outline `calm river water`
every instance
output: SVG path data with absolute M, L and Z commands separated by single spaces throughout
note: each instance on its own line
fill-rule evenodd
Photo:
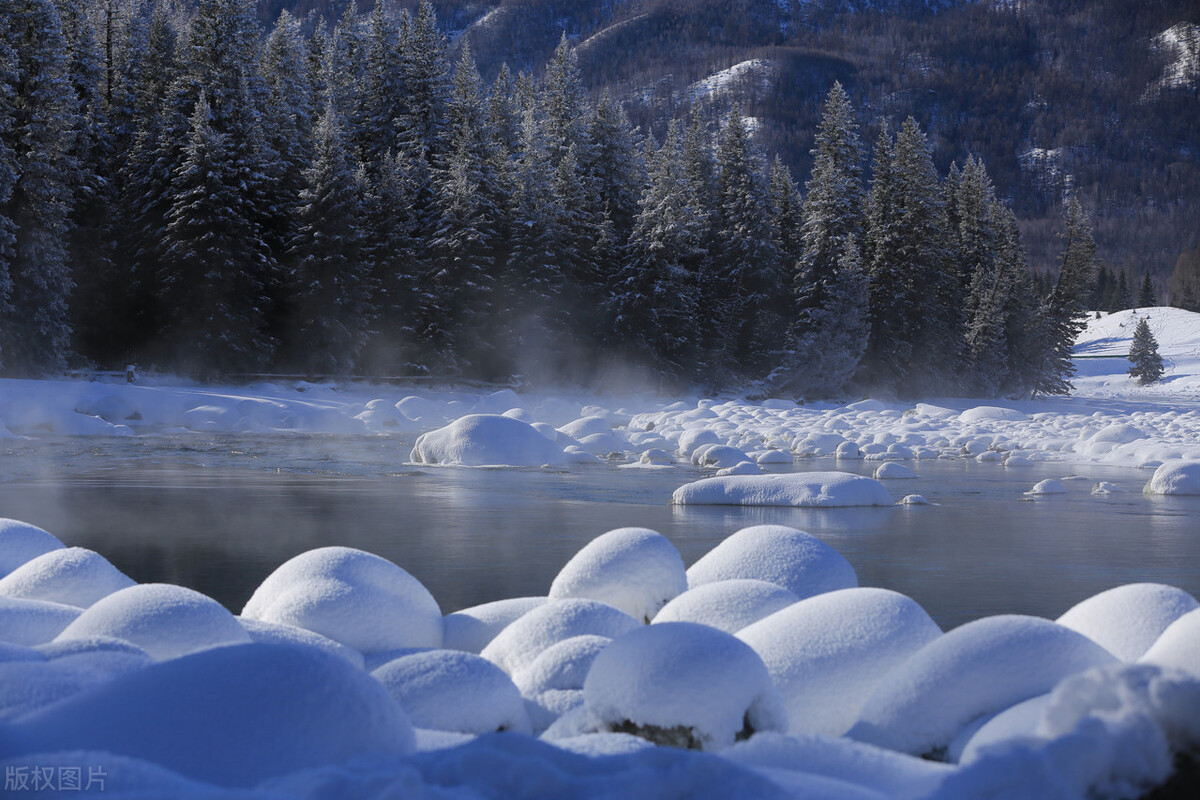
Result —
M 668 501 L 675 487 L 704 475 L 695 469 L 642 470 L 598 465 L 555 471 L 406 467 L 411 441 L 378 437 L 315 436 L 259 437 L 179 437 L 11 442 L 0 448 L 0 515 L 40 524 L 67 544 L 95 549 L 138 582 L 174 582 L 207 593 L 237 613 L 259 583 L 286 559 L 311 548 L 333 544 L 361 548 L 395 561 L 427 585 L 445 612 L 505 597 L 545 594 L 558 569 L 592 537 L 618 526 L 645 526 L 673 540 L 689 565 L 725 537 L 748 524 L 779 523 L 803 529 L 834 546 L 855 566 L 861 585 L 890 588 L 915 598 L 944 629 L 987 615 L 1011 612 L 1055 617 L 1096 591 L 1143 580 L 1172 584 L 1200 597 L 1200 498 L 1153 498 L 1140 493 L 1149 471 L 1060 464 L 1011 469 L 963 460 L 909 462 L 921 478 L 886 482 L 894 498 L 920 492 L 935 505 L 887 508 L 818 510 L 726 507 L 672 507 Z M 787 468 L 801 471 L 842 469 L 869 475 L 877 463 L 816 459 Z M 1067 495 L 1028 497 L 1023 493 L 1040 479 L 1073 476 Z M 1108 481 L 1121 490 L 1101 497 L 1090 494 L 1097 481 Z

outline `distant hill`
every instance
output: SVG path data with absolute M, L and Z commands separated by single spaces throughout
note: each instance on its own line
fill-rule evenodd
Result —
M 941 170 L 973 153 L 984 159 L 1001 195 L 1014 202 L 1034 267 L 1052 272 L 1058 249 L 1059 209 L 1064 191 L 1077 191 L 1095 215 L 1096 235 L 1106 262 L 1138 276 L 1148 267 L 1162 285 L 1181 253 L 1200 244 L 1200 57 L 1200 4 L 1186 0 L 627 0 L 435 0 L 440 22 L 455 44 L 468 40 L 486 78 L 506 62 L 515 70 L 537 71 L 564 33 L 576 46 L 584 77 L 596 95 L 605 90 L 627 102 L 633 120 L 656 134 L 698 102 L 714 121 L 735 102 L 753 119 L 757 138 L 768 154 L 780 153 L 802 183 L 807 177 L 820 100 L 835 78 L 847 86 L 862 118 L 868 143 L 883 117 L 898 122 L 911 114 L 930 132 Z M 337 19 L 346 0 L 263 0 L 262 18 L 269 21 L 285 6 L 299 15 L 314 13 Z M 396 7 L 412 7 L 416 0 L 396 0 Z

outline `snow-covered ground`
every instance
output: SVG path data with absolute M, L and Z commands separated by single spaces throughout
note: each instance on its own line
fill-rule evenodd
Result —
M 134 584 L 99 553 L 63 546 L 49 531 L 0 520 L 0 758 L 7 796 L 91 791 L 109 797 L 372 797 L 1134 798 L 1166 780 L 1181 753 L 1200 754 L 1200 602 L 1176 587 L 1135 583 L 1090 597 L 1055 621 L 1019 615 L 988 616 L 943 633 L 912 598 L 861 585 L 852 566 L 828 544 L 792 528 L 763 524 L 734 533 L 688 569 L 670 541 L 646 528 L 612 530 L 578 552 L 542 598 L 515 598 L 443 616 L 433 596 L 400 565 L 348 547 L 320 547 L 278 566 L 237 616 L 203 594 L 168 584 Z M 0 380 L 0 438 L 22 439 L 247 433 L 271 436 L 314 432 L 395 437 L 416 464 L 668 470 L 681 462 L 712 470 L 714 476 L 680 488 L 675 501 L 871 505 L 890 497 L 877 480 L 835 472 L 809 473 L 777 486 L 773 466 L 815 455 L 880 462 L 879 478 L 894 479 L 906 460 L 971 458 L 1009 470 L 1040 461 L 1146 467 L 1147 492 L 1200 494 L 1200 315 L 1158 307 L 1092 318 L 1078 345 L 1080 376 L 1072 397 L 1020 402 L 941 399 L 912 403 L 873 400 L 804 406 L 781 400 L 620 398 L 351 385 L 280 384 L 216 387 L 148 379 L 133 383 Z M 1136 316 L 1148 316 L 1168 368 L 1162 383 L 1139 388 L 1123 373 Z

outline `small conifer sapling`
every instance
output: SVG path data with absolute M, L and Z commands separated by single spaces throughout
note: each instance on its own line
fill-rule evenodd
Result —
M 1131 364 L 1128 374 L 1132 377 L 1137 379 L 1139 385 L 1147 385 L 1158 381 L 1162 376 L 1164 372 L 1163 360 L 1158 351 L 1158 345 L 1149 327 L 1147 318 L 1143 317 L 1139 321 L 1135 330 L 1129 356 Z

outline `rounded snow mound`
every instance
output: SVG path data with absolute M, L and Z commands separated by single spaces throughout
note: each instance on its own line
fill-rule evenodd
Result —
M 477 735 L 498 731 L 531 732 L 531 724 L 520 693 L 509 677 L 493 663 L 474 654 L 448 650 L 432 650 L 396 658 L 371 673 L 407 713 L 413 725 L 419 728 Z
M 0 596 L 0 642 L 30 647 L 51 641 L 81 614 L 78 607 L 53 602 Z
M 1200 678 L 1200 608 L 1183 615 L 1177 619 L 1166 629 L 1140 659 L 1141 662 L 1179 669 Z
M 798 473 L 712 477 L 699 480 L 676 489 L 672 496 L 672 504 L 678 504 L 816 507 L 889 506 L 894 502 L 882 483 L 871 478 L 842 472 L 810 472 Z
M 69 643 L 65 646 L 55 645 L 42 646 L 37 651 L 45 657 L 41 660 L 28 660 L 0 664 L 0 719 L 13 719 L 124 675 L 144 668 L 153 663 L 152 659 L 142 650 L 119 640 L 98 637 Z
M 927 644 L 941 636 L 941 630 L 917 603 L 903 594 L 879 588 L 851 588 L 824 594 L 800 601 L 742 630 L 737 636 L 759 653 L 786 702 L 791 734 L 806 733 L 840 736 L 851 728 L 871 693 L 886 675 Z
M 681 556 L 673 544 L 661 534 L 645 528 L 628 527 L 613 530 L 599 536 L 587 544 L 566 564 L 553 581 L 548 594 L 551 599 L 578 598 L 596 600 L 610 605 L 637 619 L 649 622 L 664 604 L 687 589 L 687 576 Z
M 279 644 L 289 644 L 313 647 L 344 658 L 358 668 L 363 669 L 366 661 L 359 651 L 314 632 L 294 626 L 239 617 L 238 621 L 247 632 L 252 642 Z
M 478 654 L 506 627 L 522 615 L 548 602 L 546 597 L 519 597 L 495 601 L 464 609 L 445 616 L 443 620 L 444 637 L 443 648 Z
M 1200 495 L 1200 462 L 1194 461 L 1169 461 L 1159 466 L 1144 489 L 1146 494 L 1161 495 Z
M 64 548 L 63 543 L 54 536 L 41 528 L 25 522 L 0 517 L 0 577 L 5 576 L 27 562 L 50 551 Z
M 556 430 L 575 440 L 581 440 L 586 437 L 594 435 L 612 435 L 613 431 L 606 418 L 601 416 L 587 416 L 579 418 L 560 427 Z
M 442 643 L 442 615 L 434 598 L 417 579 L 390 561 L 363 551 L 346 547 L 326 547 L 307 551 L 287 561 L 267 577 L 248 601 L 242 612 L 242 617 L 297 626 L 317 633 L 366 654 L 398 649 L 420 647 L 438 648 Z
M 170 584 L 140 584 L 110 594 L 88 608 L 59 634 L 56 641 L 106 636 L 124 640 L 141 648 L 157 661 L 164 661 L 209 648 L 251 642 L 250 636 L 232 614 L 213 599 L 193 590 Z
M 679 436 L 677 444 L 677 452 L 682 456 L 690 459 L 695 450 L 704 445 L 720 445 L 725 443 L 713 430 L 703 427 L 686 429 Z
M 499 415 L 470 414 L 462 417 L 442 428 L 422 434 L 416 441 L 409 459 L 415 463 L 469 466 L 515 466 L 534 467 L 543 465 L 564 463 L 566 458 L 561 447 L 549 440 L 531 425 L 516 419 Z
M 1050 691 L 1063 677 L 1091 668 L 1117 663 L 1111 654 L 1081 634 L 1041 618 L 1017 615 L 1000 615 L 969 622 L 930 642 L 882 679 L 864 705 L 857 724 L 847 733 L 853 739 L 917 755 L 938 754 L 968 724 L 980 717 L 996 713 L 1019 702 Z
M 685 621 L 643 627 L 616 639 L 596 657 L 584 685 L 585 708 L 591 725 L 601 731 L 631 733 L 661 744 L 692 749 L 720 750 L 759 731 L 786 731 L 787 719 L 783 701 L 761 660 L 750 647 L 733 636 L 710 627 Z
M 134 585 L 134 581 L 122 573 L 102 556 L 88 549 L 72 547 L 51 550 L 25 563 L 0 580 L 0 595 L 55 602 L 85 608 L 109 594 Z
M 693 466 L 717 469 L 727 469 L 738 465 L 744 462 L 750 462 L 750 457 L 742 449 L 728 445 L 713 444 L 700 446 L 692 454 L 690 461 Z
M 1097 594 L 1077 604 L 1057 619 L 1057 623 L 1080 633 L 1096 642 L 1123 661 L 1130 662 L 1138 660 L 1170 625 L 1180 617 L 1200 607 L 1195 598 L 1183 590 L 1168 585 L 1149 583 L 1138 583 L 1120 586 Z
M 733 579 L 707 583 L 684 592 L 667 604 L 654 618 L 654 624 L 666 622 L 691 622 L 708 625 L 728 633 L 734 633 L 798 601 L 796 594 L 776 584 L 757 579 Z
M 152 762 L 190 778 L 223 786 L 250 787 L 272 777 L 323 765 L 341 764 L 353 758 L 376 754 L 401 755 L 414 750 L 414 732 L 405 714 L 376 680 L 339 658 L 309 647 L 258 643 L 212 649 L 148 667 L 34 713 L 13 726 L 12 733 L 21 750 L 27 753 L 93 749 Z
M 741 529 L 723 541 L 697 561 L 687 572 L 688 586 L 693 589 L 709 583 L 734 579 L 754 579 L 776 584 L 792 592 L 801 599 L 825 592 L 858 586 L 857 577 L 852 566 L 834 548 L 805 532 L 782 525 L 758 525 Z
M 893 461 L 883 463 L 874 471 L 874 479 L 879 480 L 912 479 L 919 477 L 910 467 Z
M 553 601 L 529 611 L 498 634 L 479 655 L 493 662 L 511 676 L 528 667 L 550 646 L 566 639 L 587 634 L 614 638 L 640 626 L 639 622 L 627 614 L 607 604 L 593 600 L 571 598 Z
M 1024 413 L 1013 409 L 1002 407 L 983 405 L 964 410 L 959 415 L 959 421 L 966 423 L 970 423 L 982 421 L 1025 421 L 1030 418 Z
M 583 685 L 597 655 L 611 643 L 612 639 L 604 636 L 582 635 L 563 640 L 545 649 L 529 667 L 514 674 L 513 679 L 526 702 L 526 708 L 536 734 L 544 732 L 567 713 L 578 714 L 584 705 Z
M 1035 484 L 1026 494 L 1032 495 L 1047 494 L 1064 494 L 1068 491 L 1063 483 L 1054 479 L 1045 479 Z

